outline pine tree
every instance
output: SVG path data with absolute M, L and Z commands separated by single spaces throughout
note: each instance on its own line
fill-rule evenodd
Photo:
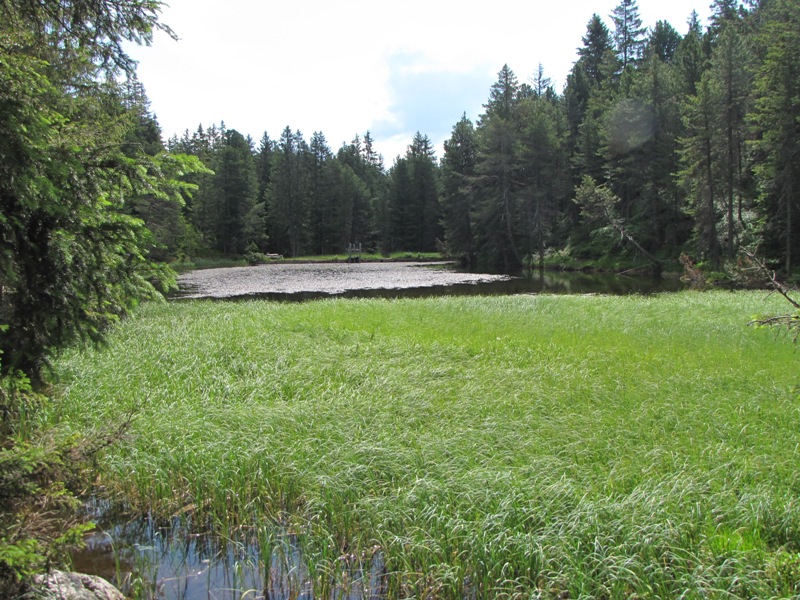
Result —
M 521 127 L 520 144 L 520 165 L 517 176 L 521 186 L 520 192 L 523 227 L 526 239 L 525 250 L 531 261 L 537 254 L 542 267 L 546 248 L 551 240 L 559 215 L 564 190 L 569 188 L 569 176 L 563 156 L 562 142 L 558 126 L 562 106 L 545 95 L 538 95 L 521 103 L 518 119 Z
M 690 27 L 679 43 L 674 58 L 682 78 L 684 94 L 693 95 L 697 94 L 697 86 L 705 69 L 707 58 L 703 48 L 703 36 L 697 12 L 693 10 L 688 23 Z
M 567 152 L 571 157 L 578 181 L 580 174 L 587 173 L 599 181 L 603 176 L 603 161 L 600 153 L 602 120 L 613 91 L 608 84 L 617 67 L 610 32 L 598 15 L 594 14 L 587 25 L 587 32 L 582 39 L 583 45 L 578 51 L 580 58 L 576 62 L 568 79 L 564 95 L 569 133 L 567 143 Z
M 322 240 L 329 237 L 327 229 L 331 224 L 330 207 L 331 202 L 329 172 L 327 164 L 332 158 L 332 153 L 322 132 L 316 131 L 312 134 L 309 146 L 308 167 L 308 181 L 309 185 L 308 198 L 308 245 L 313 253 L 323 254 Z
M 724 192 L 726 221 L 726 253 L 728 259 L 733 259 L 736 251 L 737 222 L 742 223 L 743 190 L 741 185 L 742 179 L 743 150 L 746 132 L 745 116 L 748 110 L 747 106 L 751 81 L 749 70 L 749 55 L 736 28 L 729 23 L 719 34 L 713 49 L 709 73 L 716 81 L 716 88 L 720 93 L 721 109 L 718 122 L 719 131 L 718 142 L 724 149 L 721 159 L 722 188 Z
M 21 372 L 36 382 L 49 356 L 75 341 L 102 342 L 107 327 L 143 298 L 157 296 L 151 280 L 168 280 L 169 273 L 145 257 L 146 230 L 141 221 L 126 213 L 130 198 L 147 193 L 181 202 L 180 194 L 190 188 L 179 181 L 178 175 L 201 167 L 196 160 L 159 151 L 152 156 L 129 144 L 134 123 L 125 105 L 120 76 L 134 77 L 135 64 L 123 50 L 122 42 L 151 41 L 154 29 L 166 29 L 158 23 L 159 1 L 0 2 L 0 288 L 0 372 L 5 375 Z
M 519 186 L 517 178 L 520 152 L 517 127 L 514 122 L 495 113 L 488 121 L 484 121 L 479 129 L 476 174 L 473 184 L 477 196 L 475 206 L 475 235 L 479 264 L 506 272 L 511 272 L 522 265 L 519 208 Z
M 405 157 L 397 159 L 390 172 L 390 188 L 388 197 L 389 249 L 419 252 L 432 252 L 436 250 L 436 242 L 441 236 L 441 212 L 439 194 L 439 176 L 433 146 L 429 137 L 417 132 L 407 150 Z
M 450 139 L 444 142 L 444 156 L 442 162 L 443 193 L 442 197 L 443 211 L 443 226 L 446 246 L 450 254 L 460 258 L 468 265 L 473 265 L 475 258 L 475 251 L 473 235 L 472 192 L 470 184 L 475 175 L 476 157 L 476 136 L 473 124 L 464 114 L 459 122 L 453 127 Z
M 752 145 L 760 162 L 755 168 L 760 192 L 759 203 L 764 219 L 765 250 L 771 258 L 780 260 L 786 273 L 790 273 L 800 254 L 800 238 L 797 234 L 797 223 L 800 218 L 800 116 L 800 7 L 795 0 L 775 0 L 765 6 L 762 25 L 756 37 L 764 57 L 755 74 L 755 105 L 751 118 L 757 137 Z
M 418 224 L 416 237 L 412 247 L 405 249 L 420 252 L 434 252 L 437 248 L 436 241 L 442 237 L 438 171 L 433 144 L 428 136 L 417 132 L 413 139 L 406 156 L 410 168 L 412 183 L 412 195 L 410 199 L 410 204 L 413 208 L 414 218 Z
M 363 157 L 366 163 L 379 171 L 383 171 L 383 157 L 374 150 L 374 141 L 369 130 L 365 134 L 363 140 Z
M 715 120 L 718 113 L 719 95 L 714 88 L 714 82 L 707 76 L 702 78 L 695 95 L 686 100 L 684 109 L 686 129 L 687 133 L 682 140 L 682 175 L 694 216 L 697 247 L 702 259 L 710 262 L 716 270 L 720 267 L 721 257 L 721 249 L 717 230 L 718 210 L 718 191 L 717 176 L 719 160 L 717 156 L 718 148 L 715 142 Z
M 533 95 L 540 98 L 546 97 L 548 99 L 552 100 L 555 96 L 555 91 L 552 86 L 552 82 L 551 78 L 545 76 L 543 64 L 539 62 L 533 81 Z
M 413 197 L 413 190 L 411 170 L 408 159 L 404 157 L 398 157 L 389 172 L 390 183 L 387 193 L 387 205 L 386 209 L 387 229 L 384 244 L 385 251 L 412 250 L 416 244 L 418 238 L 417 233 L 419 220 L 416 216 L 417 212 L 410 202 Z
M 266 194 L 270 184 L 273 165 L 273 156 L 275 149 L 275 145 L 266 132 L 264 132 L 260 141 L 256 154 L 256 173 L 258 185 L 258 193 L 257 198 L 262 203 L 266 198 Z
M 642 24 L 636 0 L 622 0 L 613 11 L 611 15 L 615 28 L 614 37 L 615 49 L 623 72 L 630 66 L 635 66 L 642 58 L 644 53 L 646 28 Z
M 365 247 L 373 248 L 377 247 L 378 232 L 386 232 L 385 211 L 381 210 L 378 216 L 379 207 L 385 200 L 385 190 L 388 184 L 383 168 L 382 157 L 374 151 L 373 140 L 368 130 L 361 141 L 357 136 L 353 143 L 343 146 L 337 153 L 338 160 L 344 165 L 348 166 L 365 187 L 367 195 L 355 194 L 352 208 L 352 243 L 360 243 Z
M 242 254 L 250 243 L 256 241 L 246 239 L 245 232 L 248 217 L 254 218 L 257 213 L 251 213 L 257 201 L 258 186 L 252 147 L 242 134 L 235 130 L 225 130 L 224 140 L 215 153 L 212 162 L 214 173 L 210 183 L 210 190 L 213 200 L 210 208 L 213 216 L 209 226 L 215 248 L 225 254 Z M 249 231 L 255 231 L 259 227 L 251 227 Z
M 599 16 L 595 13 L 587 25 L 587 31 L 582 40 L 583 46 L 578 49 L 579 59 L 576 64 L 581 66 L 591 86 L 600 85 L 609 74 L 606 67 L 608 63 L 609 54 L 613 49 L 610 32 Z
M 518 99 L 519 85 L 516 74 L 505 64 L 499 72 L 497 81 L 491 86 L 489 99 L 486 105 L 484 105 L 485 113 L 481 117 L 479 121 L 480 124 L 493 117 L 498 117 L 506 119 L 510 119 L 512 114 L 513 108 Z
M 656 25 L 649 35 L 645 49 L 645 59 L 654 54 L 660 60 L 665 63 L 672 62 L 677 52 L 678 47 L 681 41 L 681 36 L 667 21 L 658 21 Z
M 651 135 L 642 145 L 638 167 L 644 174 L 637 209 L 649 232 L 642 231 L 641 239 L 653 252 L 658 251 L 666 242 L 675 247 L 685 239 L 685 222 L 681 194 L 675 178 L 679 165 L 678 139 L 683 131 L 680 108 L 682 99 L 680 82 L 677 70 L 668 56 L 660 52 L 652 52 L 640 66 L 633 93 L 650 112 L 652 118 Z
M 275 150 L 273 175 L 268 194 L 267 212 L 270 243 L 278 252 L 292 256 L 300 256 L 304 249 L 306 238 L 309 187 L 308 180 L 308 147 L 299 131 L 294 132 L 287 126 L 282 133 Z

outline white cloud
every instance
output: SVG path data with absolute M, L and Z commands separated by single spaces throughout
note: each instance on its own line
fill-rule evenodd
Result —
M 265 130 L 276 139 L 285 126 L 302 131 L 308 140 L 315 129 L 323 132 L 333 149 L 370 129 L 380 151 L 390 165 L 397 151 L 404 152 L 414 132 L 420 129 L 440 145 L 464 111 L 475 120 L 500 67 L 507 63 L 522 81 L 529 81 L 540 62 L 559 90 L 563 85 L 593 12 L 606 19 L 617 1 L 571 0 L 559 3 L 535 1 L 496 0 L 490 4 L 449 0 L 407 0 L 401 4 L 362 0 L 298 0 L 282 3 L 253 0 L 172 0 L 161 18 L 179 34 L 179 43 L 158 34 L 152 48 L 134 48 L 132 53 L 140 62 L 139 73 L 166 136 L 224 121 L 226 125 L 258 140 Z M 639 0 L 640 12 L 646 26 L 665 18 L 682 33 L 693 6 L 705 17 L 709 10 L 689 0 Z M 397 136 L 408 136 L 401 145 Z

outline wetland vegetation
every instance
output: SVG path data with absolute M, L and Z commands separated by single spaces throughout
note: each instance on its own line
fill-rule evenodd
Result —
M 302 303 L 202 301 L 156 302 L 175 282 L 174 265 L 214 261 L 269 262 L 274 256 L 341 255 L 355 244 L 375 254 L 443 255 L 504 273 L 532 264 L 627 269 L 647 259 L 655 273 L 679 260 L 706 282 L 745 264 L 744 255 L 788 281 L 797 277 L 800 170 L 799 87 L 800 5 L 792 0 L 716 1 L 705 29 L 694 13 L 685 36 L 663 21 L 644 29 L 634 0 L 621 0 L 610 16 L 614 32 L 595 13 L 561 93 L 540 69 L 528 85 L 504 64 L 475 123 L 463 113 L 438 160 L 431 139 L 420 131 L 388 168 L 368 131 L 333 152 L 320 130 L 309 141 L 288 126 L 274 141 L 264 132 L 260 142 L 220 123 L 165 141 L 126 46 L 176 34 L 160 20 L 161 0 L 26 0 L 0 4 L 0 597 L 26 595 L 34 575 L 59 564 L 89 526 L 74 517 L 82 492 L 143 519 L 155 537 L 170 522 L 174 539 L 210 565 L 233 563 L 226 589 L 205 596 L 486 598 L 491 597 L 783 597 L 800 595 L 797 355 L 790 342 L 746 324 L 754 315 L 784 310 L 780 300 L 753 293 L 693 293 L 624 297 L 535 295 L 409 299 L 329 299 Z M 163 593 L 157 572 L 129 576 L 130 592 L 144 598 Z M 800 303 L 770 322 L 798 331 Z M 261 575 L 238 577 L 245 563 Z
M 112 334 L 106 350 L 67 353 L 58 361 L 59 391 L 42 424 L 81 435 L 131 420 L 126 438 L 107 450 L 99 464 L 100 482 L 111 498 L 152 517 L 171 517 L 224 540 L 254 539 L 264 574 L 282 535 L 289 535 L 307 577 L 295 590 L 323 598 L 352 589 L 354 565 L 379 578 L 379 591 L 389 597 L 784 597 L 798 593 L 800 521 L 796 433 L 800 424 L 795 349 L 773 331 L 745 326 L 753 315 L 783 308 L 755 292 L 686 292 L 649 296 L 562 296 L 534 295 L 383 300 L 330 300 L 301 303 L 190 301 L 144 305 Z

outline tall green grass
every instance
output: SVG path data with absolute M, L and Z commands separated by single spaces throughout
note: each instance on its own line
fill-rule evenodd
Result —
M 106 350 L 66 354 L 56 365 L 61 394 L 46 416 L 50 423 L 85 434 L 134 417 L 129 436 L 109 449 L 101 460 L 102 484 L 135 508 L 165 515 L 190 513 L 226 537 L 238 529 L 274 523 L 296 535 L 319 592 L 324 594 L 346 557 L 372 556 L 379 548 L 389 597 L 470 597 L 781 597 L 800 593 L 800 419 L 798 356 L 791 343 L 774 332 L 746 326 L 753 314 L 784 310 L 779 301 L 756 293 L 686 293 L 648 297 L 540 296 L 441 298 L 418 300 L 329 300 L 302 304 L 196 302 L 146 305 L 114 332 Z

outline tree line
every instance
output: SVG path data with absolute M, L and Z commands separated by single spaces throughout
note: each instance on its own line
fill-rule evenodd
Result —
M 260 257 L 267 252 L 293 256 L 342 253 L 353 242 L 375 251 L 441 252 L 480 267 L 508 271 L 558 258 L 601 260 L 627 253 L 659 265 L 686 253 L 714 271 L 736 258 L 740 248 L 753 249 L 787 274 L 793 271 L 800 249 L 797 230 L 800 175 L 800 6 L 791 0 L 715 0 L 707 27 L 692 13 L 683 34 L 664 21 L 643 28 L 635 0 L 622 0 L 612 13 L 610 28 L 597 13 L 588 20 L 576 60 L 560 93 L 541 68 L 523 83 L 507 65 L 501 68 L 476 123 L 464 115 L 455 125 L 439 159 L 428 136 L 417 132 L 404 154 L 386 166 L 369 131 L 334 151 L 320 131 L 309 138 L 287 126 L 275 140 L 265 133 L 257 143 L 220 122 L 165 141 L 122 41 L 147 42 L 155 29 L 170 30 L 156 20 L 160 3 L 147 0 L 66 0 L 43 4 L 32 1 L 1 3 L 0 52 L 0 208 L 0 268 L 0 358 L 5 368 L 37 373 L 47 349 L 61 347 L 76 339 L 101 340 L 103 329 L 143 297 L 156 293 L 152 281 L 170 282 L 162 263 L 207 254 Z
M 17 597 L 23 578 L 52 564 L 58 549 L 82 533 L 53 518 L 78 506 L 73 492 L 86 489 L 71 464 L 94 456 L 114 435 L 96 441 L 36 439 L 36 412 L 47 390 L 46 363 L 58 351 L 77 342 L 103 343 L 106 330 L 139 303 L 175 281 L 166 261 L 212 252 L 234 256 L 275 252 L 288 255 L 339 253 L 354 241 L 380 251 L 441 251 L 472 264 L 509 270 L 559 254 L 585 259 L 612 256 L 630 249 L 656 263 L 687 251 L 716 270 L 745 246 L 791 274 L 800 252 L 797 230 L 800 181 L 800 5 L 794 0 L 715 0 L 710 24 L 703 30 L 694 14 L 682 35 L 664 21 L 643 29 L 635 0 L 623 0 L 612 14 L 613 30 L 593 14 L 564 89 L 558 94 L 542 70 L 523 83 L 504 65 L 476 124 L 465 116 L 455 123 L 439 160 L 427 135 L 415 135 L 406 153 L 386 168 L 368 131 L 334 152 L 319 131 L 308 140 L 288 126 L 275 141 L 265 134 L 258 143 L 220 123 L 165 142 L 124 44 L 151 42 L 154 31 L 173 32 L 159 21 L 162 2 L 153 0 L 0 0 L 0 459 L 0 596 Z
M 596 13 L 588 21 L 576 61 L 560 94 L 542 67 L 525 83 L 505 64 L 476 123 L 465 116 L 455 125 L 439 160 L 428 137 L 417 132 L 406 152 L 386 168 L 369 131 L 333 152 L 320 131 L 309 139 L 288 127 L 273 141 L 266 132 L 258 143 L 220 123 L 169 139 L 167 150 L 197 156 L 213 173 L 197 174 L 190 180 L 199 187 L 193 199 L 169 216 L 139 212 L 155 233 L 154 255 L 161 259 L 212 251 L 227 255 L 269 251 L 290 256 L 339 253 L 355 241 L 377 251 L 445 252 L 472 265 L 505 270 L 543 263 L 556 252 L 584 260 L 632 252 L 658 263 L 686 252 L 715 271 L 737 256 L 740 247 L 756 248 L 772 263 L 790 273 L 800 255 L 800 235 L 795 235 L 800 191 L 800 107 L 800 6 L 789 0 L 714 0 L 709 23 L 704 29 L 693 12 L 683 34 L 663 20 L 645 29 L 635 0 L 622 0 L 612 13 L 610 29 Z M 159 144 L 157 125 L 145 107 L 141 118 L 152 120 L 152 144 Z

